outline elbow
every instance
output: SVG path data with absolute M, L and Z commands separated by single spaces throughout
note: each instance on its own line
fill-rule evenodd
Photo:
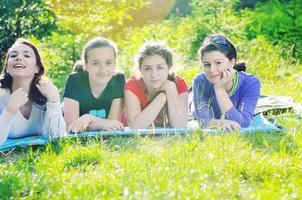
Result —
M 241 128 L 247 128 L 250 124 L 251 120 L 249 119 L 242 119 L 237 122 L 240 124 Z

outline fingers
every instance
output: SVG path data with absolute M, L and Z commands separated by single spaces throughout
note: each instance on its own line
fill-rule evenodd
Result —
M 223 131 L 229 131 L 227 132 L 234 131 L 240 131 L 241 127 L 240 124 L 234 121 L 226 120 L 224 120 L 224 121 L 221 127 L 222 127 Z
M 110 120 L 106 125 L 108 126 L 104 127 L 104 131 L 105 130 L 113 131 L 124 130 L 124 126 L 123 125 L 120 121 L 114 120 Z
M 46 97 L 48 101 L 52 102 L 56 102 L 59 101 L 59 93 L 57 88 L 54 84 L 49 81 L 45 80 L 41 80 L 42 81 L 38 81 L 40 82 L 36 84 L 36 86 L 41 93 L 42 95 Z
M 79 118 L 77 119 L 70 124 L 67 129 L 70 132 L 75 133 L 82 132 L 88 129 L 89 125 L 89 123 L 88 123 L 84 120 L 81 118 Z

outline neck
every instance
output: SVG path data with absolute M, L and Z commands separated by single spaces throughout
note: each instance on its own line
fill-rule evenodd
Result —
M 31 81 L 30 81 L 26 79 L 22 79 L 14 78 L 12 82 L 12 92 L 13 92 L 19 88 L 21 87 L 27 92 L 29 92 L 30 88 Z
M 89 80 L 90 88 L 92 92 L 92 93 L 100 95 L 98 94 L 101 93 L 102 93 L 102 92 L 106 87 L 108 83 L 104 84 L 100 84 L 90 80 L 89 78 Z
M 153 98 L 157 93 L 157 91 L 151 88 L 149 88 L 145 85 L 146 96 L 150 99 L 154 99 Z

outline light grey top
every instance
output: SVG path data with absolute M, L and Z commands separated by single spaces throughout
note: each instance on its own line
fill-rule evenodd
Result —
M 64 119 L 60 107 L 60 103 L 51 103 L 47 102 L 45 106 L 39 106 L 33 103 L 31 113 L 29 119 L 26 119 L 19 110 L 18 110 L 14 116 L 7 112 L 5 108 L 8 102 L 10 94 L 10 91 L 7 89 L 0 88 L 0 146 L 5 142 L 8 137 L 10 139 L 17 138 L 38 135 L 47 134 L 53 137 L 57 137 L 66 135 L 66 127 Z

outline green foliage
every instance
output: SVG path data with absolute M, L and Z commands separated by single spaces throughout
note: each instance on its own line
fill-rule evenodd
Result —
M 297 58 L 301 58 L 302 54 L 302 34 L 301 36 L 302 28 L 302 0 L 285 0 L 287 1 L 279 0 L 272 0 L 264 4 L 258 4 L 255 11 L 246 11 L 253 21 L 246 27 L 247 34 L 250 39 L 255 38 L 259 34 L 263 34 L 270 40 L 272 44 L 277 44 L 283 47 L 282 54 L 284 56 L 292 56 Z
M 89 39 L 98 35 L 106 35 L 108 36 L 114 34 L 119 28 L 123 26 L 125 21 L 132 20 L 132 16 L 130 15 L 130 11 L 141 9 L 147 5 L 147 2 L 144 0 L 134 0 L 130 1 L 124 0 L 97 0 L 93 1 L 89 0 L 46 0 L 47 5 L 53 10 L 58 18 L 58 22 L 60 26 L 67 28 L 76 34 L 81 35 L 85 39 Z
M 62 91 L 64 87 L 68 74 L 70 74 L 76 61 L 80 59 L 81 53 L 84 46 L 86 42 L 80 37 L 76 35 L 69 33 L 65 31 L 59 32 L 53 32 L 51 36 L 43 38 L 41 41 L 37 41 L 42 51 L 42 55 L 45 65 L 46 70 L 46 74 L 49 78 L 53 80 L 54 82 Z
M 50 35 L 51 32 L 56 29 L 56 18 L 54 14 L 45 4 L 43 0 L 22 0 L 24 1 L 16 0 L 2 0 L 0 6 L 0 41 L 1 45 L 0 50 L 0 56 L 2 57 L 18 37 L 27 37 L 31 35 L 36 37 L 40 39 L 45 36 Z

